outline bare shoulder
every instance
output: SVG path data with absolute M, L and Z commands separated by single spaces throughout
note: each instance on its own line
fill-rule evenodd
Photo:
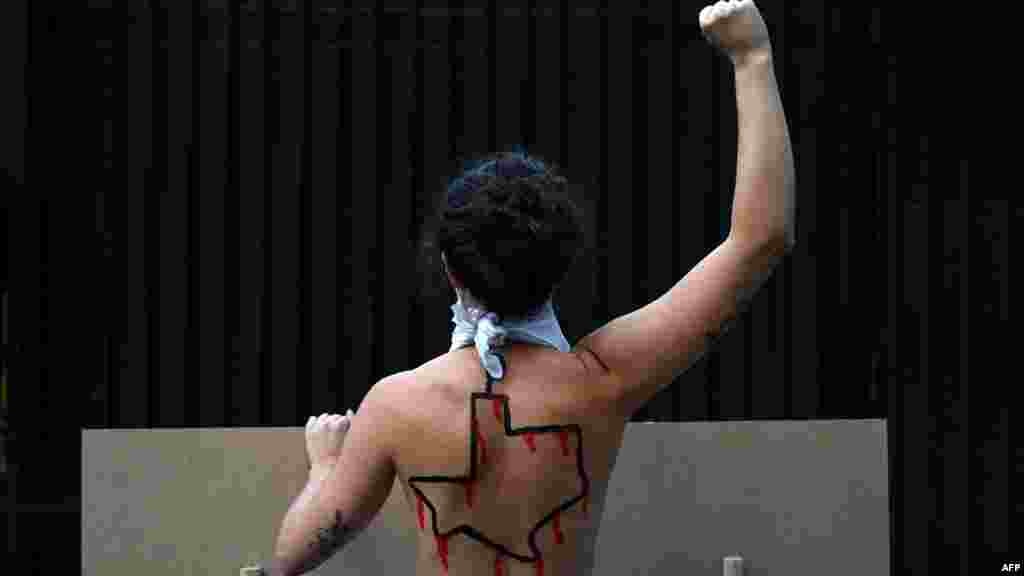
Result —
M 437 409 L 439 392 L 443 387 L 437 386 L 450 376 L 453 367 L 449 353 L 429 360 L 417 367 L 390 375 L 378 381 L 366 396 L 366 400 L 376 405 L 386 405 L 387 414 L 398 424 L 413 421 Z
M 438 412 L 450 411 L 464 407 L 471 391 L 481 391 L 485 376 L 473 349 L 440 355 L 410 370 L 394 374 L 378 382 L 367 396 L 367 400 L 377 404 L 386 404 L 390 417 L 398 422 L 412 424 L 426 420 L 434 421 Z M 595 354 L 582 343 L 568 353 L 552 351 L 539 354 L 534 350 L 531 355 L 510 358 L 509 363 L 512 368 L 510 375 L 521 390 L 553 392 L 555 389 L 529 385 L 528 383 L 555 380 L 576 384 L 557 388 L 576 397 L 575 402 L 583 400 L 590 406 L 615 401 L 615 389 L 611 382 L 613 375 Z
M 409 401 L 409 393 L 417 381 L 413 371 L 404 371 L 389 375 L 381 379 L 373 385 L 366 395 L 359 409 L 368 408 L 393 416 L 401 412 Z

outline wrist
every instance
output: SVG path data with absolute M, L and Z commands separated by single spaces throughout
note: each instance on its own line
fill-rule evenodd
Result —
M 771 67 L 773 62 L 772 49 L 770 45 L 765 46 L 742 51 L 733 54 L 731 58 L 737 71 L 750 68 L 754 68 Z

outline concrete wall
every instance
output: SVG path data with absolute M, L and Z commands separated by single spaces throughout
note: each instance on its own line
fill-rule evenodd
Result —
M 595 576 L 722 574 L 722 556 L 743 555 L 750 576 L 887 575 L 889 555 L 887 477 L 884 420 L 673 423 L 630 423 L 609 488 L 597 545 Z M 83 430 L 83 574 L 90 576 L 237 575 L 240 567 L 269 558 L 280 519 L 307 479 L 302 428 L 233 429 Z M 318 570 L 316 574 L 412 574 L 415 529 L 397 486 L 371 528 Z

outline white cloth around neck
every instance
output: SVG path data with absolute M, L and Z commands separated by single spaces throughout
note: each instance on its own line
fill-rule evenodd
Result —
M 496 314 L 489 312 L 462 291 L 457 290 L 457 303 L 451 305 L 453 328 L 450 350 L 454 351 L 470 344 L 474 344 L 484 368 L 491 378 L 498 380 L 504 377 L 503 367 L 497 352 L 509 340 L 549 346 L 564 352 L 569 352 L 570 346 L 563 333 L 554 312 L 553 305 L 549 298 L 536 312 L 521 318 L 500 319 Z

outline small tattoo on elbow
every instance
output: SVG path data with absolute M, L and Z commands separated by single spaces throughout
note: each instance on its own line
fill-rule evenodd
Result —
M 316 550 L 319 555 L 319 560 L 325 560 L 332 554 L 347 543 L 351 538 L 353 534 L 352 528 L 346 524 L 340 511 L 336 511 L 334 521 L 330 527 L 319 529 L 315 541 L 311 544 Z

